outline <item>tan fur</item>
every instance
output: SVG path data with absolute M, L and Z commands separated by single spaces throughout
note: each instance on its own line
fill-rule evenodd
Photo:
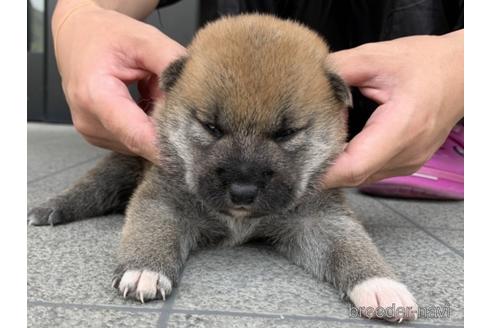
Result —
M 279 20 L 266 15 L 246 15 L 222 19 L 212 23 L 198 33 L 189 49 L 189 59 L 173 92 L 180 95 L 179 99 L 186 99 L 189 106 L 197 109 L 206 120 L 209 110 L 218 105 L 239 131 L 246 122 L 254 122 L 259 129 L 268 130 L 281 117 L 280 112 L 289 104 L 296 104 L 302 111 L 297 108 L 299 127 L 308 122 L 303 121 L 302 112 L 320 112 L 317 117 L 331 122 L 336 116 L 331 111 L 338 110 L 339 106 L 326 106 L 333 94 L 326 76 L 326 60 L 329 50 L 325 43 L 316 33 L 297 23 Z M 167 106 L 167 110 L 182 110 L 182 107 Z M 215 99 L 226 100 L 223 104 L 214 104 Z

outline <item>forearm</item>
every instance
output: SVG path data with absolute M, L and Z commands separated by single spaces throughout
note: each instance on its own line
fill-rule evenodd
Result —
M 91 11 L 112 10 L 136 19 L 142 19 L 149 15 L 154 10 L 158 3 L 158 0 L 144 0 L 140 1 L 128 0 L 59 0 L 56 6 L 53 14 L 51 23 L 54 42 L 55 44 L 55 51 L 59 33 L 65 23 L 70 20 L 73 15 L 82 11 Z
M 133 0 L 95 0 L 96 3 L 103 8 L 117 11 L 131 17 L 138 19 L 143 19 L 147 17 L 156 7 L 159 1 L 157 0 L 141 0 L 137 1 Z
M 92 6 L 119 12 L 133 18 L 141 20 L 147 17 L 156 7 L 158 3 L 158 0 L 139 0 L 141 1 L 130 0 L 59 0 L 54 11 L 52 23 L 54 28 L 63 22 L 68 15 L 75 10 L 81 7 L 88 7 Z

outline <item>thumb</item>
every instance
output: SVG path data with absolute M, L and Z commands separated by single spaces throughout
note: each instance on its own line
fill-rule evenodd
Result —
M 109 132 L 132 153 L 143 157 L 152 162 L 158 164 L 157 134 L 153 120 L 135 103 L 122 81 L 116 81 L 122 84 L 120 88 L 114 92 L 112 96 L 102 99 L 95 110 L 99 112 L 99 119 L 104 128 Z
M 362 131 L 353 138 L 349 143 L 342 154 L 335 160 L 335 164 L 329 169 L 324 178 L 323 184 L 327 188 L 332 188 L 346 186 L 356 186 L 362 184 L 371 176 L 387 164 L 401 149 L 400 143 L 395 141 L 401 140 L 401 119 L 398 114 L 391 110 L 391 104 L 385 104 L 376 109 L 377 115 L 373 115 L 366 124 Z M 389 139 L 394 142 L 388 142 Z

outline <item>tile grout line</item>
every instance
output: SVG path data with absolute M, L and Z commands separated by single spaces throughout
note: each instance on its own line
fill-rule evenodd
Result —
M 36 183 L 40 181 L 58 174 L 74 168 L 84 164 L 91 163 L 89 162 L 94 161 L 104 156 L 105 155 L 98 155 L 84 161 L 79 162 L 63 168 L 63 169 L 50 173 L 40 177 L 34 179 L 27 182 L 27 185 L 30 185 Z
M 61 303 L 42 301 L 27 301 L 28 307 L 33 306 L 59 307 L 69 309 L 78 308 L 85 309 L 100 310 L 104 309 L 122 311 L 133 313 L 158 313 L 161 311 L 161 307 L 154 308 L 144 307 L 131 306 L 121 305 L 99 304 L 90 304 L 68 303 Z
M 297 321 L 311 320 L 312 321 L 338 322 L 345 323 L 352 323 L 365 325 L 368 319 L 362 318 L 364 320 L 348 318 L 336 318 L 327 316 L 311 315 L 287 314 L 262 313 L 235 311 L 227 311 L 207 310 L 191 309 L 193 310 L 175 308 L 170 312 L 174 313 L 185 314 L 211 315 L 224 316 L 231 316 L 255 318 L 278 319 L 284 320 L 285 319 L 289 319 Z M 422 323 L 406 322 L 407 326 L 412 327 L 436 327 L 436 325 L 430 323 L 428 324 Z M 372 320 L 370 324 L 387 326 L 387 321 L 380 321 Z M 462 327 L 454 324 L 448 325 L 443 325 L 442 323 L 438 323 L 441 327 L 445 327 L 449 328 L 454 327 Z
M 395 213 L 399 215 L 411 223 L 416 227 L 439 242 L 446 247 L 459 256 L 463 258 L 464 258 L 464 254 L 453 247 L 446 242 L 429 231 L 424 227 L 414 221 L 407 216 L 397 210 L 390 205 L 382 202 L 379 200 L 377 200 L 379 203 L 393 211 Z
M 464 229 L 454 228 L 448 228 L 432 227 L 426 227 L 426 229 L 431 230 L 449 231 L 458 232 L 464 232 Z
M 175 308 L 171 312 L 178 314 L 205 315 L 228 316 L 232 316 L 250 318 L 280 319 L 281 320 L 289 319 L 299 321 L 310 320 L 315 321 L 350 322 L 361 322 L 355 319 L 349 319 L 335 318 L 326 316 L 312 315 L 281 314 L 271 313 L 261 313 L 238 311 L 210 310 L 190 309 L 192 310 Z
M 74 309 L 78 308 L 96 310 L 113 310 L 134 313 L 160 313 L 169 318 L 171 314 L 211 315 L 222 316 L 230 316 L 250 318 L 278 319 L 282 320 L 287 319 L 298 321 L 314 321 L 335 322 L 361 324 L 365 324 L 365 320 L 336 318 L 327 316 L 311 315 L 261 313 L 235 311 L 202 310 L 196 309 L 182 309 L 173 307 L 174 303 L 170 306 L 166 306 L 157 308 L 151 308 L 127 306 L 110 305 L 100 304 L 80 304 L 60 303 L 41 301 L 27 301 L 28 307 L 33 306 L 58 307 L 70 309 Z M 449 325 L 440 323 L 432 324 L 419 323 L 415 322 L 410 323 L 406 322 L 406 326 L 413 327 L 436 327 L 436 325 L 447 328 L 462 327 L 454 324 Z M 385 326 L 388 324 L 383 321 L 370 321 L 372 324 Z M 160 315 L 158 322 L 167 326 L 167 322 L 161 321 Z
M 390 225 L 382 223 L 367 223 L 358 221 L 365 227 L 380 227 L 399 228 L 412 228 L 412 226 L 406 225 L 399 225 L 395 224 Z M 427 227 L 427 229 L 432 230 L 448 231 L 459 232 L 464 232 L 464 229 L 452 228 L 443 228 L 431 227 Z
M 177 294 L 177 290 L 175 290 L 175 292 L 165 301 L 165 305 L 160 310 L 159 317 L 156 326 L 158 328 L 166 328 L 170 318 L 171 313 L 172 313 L 175 300 L 175 295 Z
M 384 223 L 370 223 L 369 219 L 367 222 L 362 222 L 360 219 L 359 221 L 364 227 L 367 226 L 383 226 L 390 227 L 403 228 L 407 228 L 410 226 L 398 224 L 393 224 L 389 225 Z M 432 230 L 436 230 L 438 229 L 444 231 L 454 231 L 463 232 L 465 228 L 455 228 L 435 227 L 428 227 L 426 228 Z M 377 197 L 370 197 L 372 202 L 375 201 L 379 202 L 381 204 L 386 207 L 390 207 L 387 205 L 381 199 L 384 198 L 385 197 L 379 197 L 380 199 L 376 199 Z M 405 219 L 404 215 L 398 212 L 392 211 L 394 212 L 399 216 Z M 350 201 L 357 202 L 358 199 L 354 199 Z M 358 196 L 356 197 L 361 197 L 359 194 L 355 194 Z M 366 197 L 367 196 L 362 196 L 362 197 Z M 357 212 L 355 211 L 357 215 L 358 216 Z M 361 215 L 360 215 L 361 218 L 363 216 Z
M 165 301 L 165 305 L 161 310 L 157 323 L 156 327 L 159 328 L 167 328 L 170 317 L 173 311 L 174 306 L 177 296 L 179 292 L 179 287 L 182 277 L 183 271 L 174 289 L 174 292 L 172 292 L 169 298 Z

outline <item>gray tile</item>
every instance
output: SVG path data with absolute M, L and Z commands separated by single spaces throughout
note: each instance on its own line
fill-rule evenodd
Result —
M 464 224 L 464 202 L 460 201 L 436 201 L 387 199 L 378 199 L 383 203 L 391 207 L 399 213 L 421 226 L 429 228 L 448 229 L 458 229 L 463 230 Z
M 464 316 L 464 263 L 463 259 L 424 232 L 415 228 L 394 228 L 370 227 L 366 229 L 381 251 L 388 263 L 392 266 L 399 276 L 402 282 L 406 284 L 413 293 L 422 311 L 427 311 L 428 318 L 420 318 L 418 323 L 447 324 L 463 324 Z M 432 318 L 432 313 L 437 307 L 444 311 L 449 307 L 449 316 L 441 318 Z
M 331 327 L 335 328 L 362 327 L 376 327 L 387 326 L 382 322 L 372 322 L 368 320 L 359 320 L 341 321 L 337 319 L 326 318 L 325 320 L 320 320 L 303 318 L 302 320 L 285 317 L 267 318 L 263 317 L 230 315 L 230 316 L 207 314 L 172 314 L 168 323 L 169 328 L 193 327 L 198 328 L 251 328 L 256 327 L 295 328 L 302 328 L 306 327 L 315 328 L 322 328 Z M 405 324 L 398 326 L 405 327 Z M 389 326 L 395 326 L 390 324 L 386 324 Z
M 253 245 L 229 249 L 204 250 L 192 256 L 185 269 L 175 304 L 175 308 L 210 310 L 325 316 L 342 319 L 348 318 L 348 304 L 340 300 L 336 292 L 329 284 L 318 281 L 268 248 Z M 399 275 L 414 293 L 420 305 L 428 308 L 450 304 L 451 309 L 450 318 L 424 318 L 418 321 L 424 323 L 463 324 L 463 259 L 425 233 L 415 228 L 371 226 L 368 230 L 385 257 Z
M 122 223 L 122 216 L 97 218 L 55 227 L 28 227 L 28 299 L 38 301 L 90 304 L 105 304 L 140 305 L 131 301 L 125 301 L 110 287 L 112 272 L 116 264 L 114 259 Z M 39 168 L 38 173 L 42 175 L 51 173 L 52 175 L 44 179 L 28 184 L 28 209 L 61 192 L 95 165 L 96 159 L 53 174 L 65 165 L 49 167 L 39 165 L 50 157 L 63 158 L 66 153 L 76 154 L 80 151 L 80 159 L 88 160 L 88 153 L 84 147 L 77 143 L 80 137 L 75 134 L 72 127 L 47 125 L 28 125 L 28 142 L 32 145 L 27 149 L 31 155 L 32 165 Z M 163 303 L 156 302 L 144 305 L 148 307 L 160 307 Z M 60 143 L 60 147 L 54 147 L 53 140 Z
M 293 313 L 307 315 L 326 315 L 342 318 L 346 317 L 348 304 L 341 302 L 334 288 L 323 282 L 318 281 L 305 271 L 289 262 L 270 248 L 265 246 L 250 245 L 233 248 L 203 250 L 192 256 L 186 265 L 175 302 L 175 307 L 187 309 L 198 309 L 268 313 L 281 313 L 286 314 Z
M 46 142 L 47 140 L 54 139 L 62 137 L 68 138 L 72 138 L 79 137 L 73 126 L 69 124 L 55 124 L 49 123 L 27 122 L 27 142 L 32 145 L 34 144 Z
M 459 251 L 464 254 L 464 231 L 462 230 L 456 230 L 436 229 L 432 229 L 430 228 L 426 230 L 428 231 L 442 240 L 450 246 Z
M 42 227 L 28 226 L 27 237 L 28 272 L 27 276 L 28 286 L 28 300 L 61 303 L 92 304 L 112 304 L 142 307 L 162 307 L 164 303 L 156 301 L 140 305 L 140 303 L 129 300 L 124 300 L 111 286 L 112 273 L 116 265 L 115 257 L 124 217 L 115 215 L 101 218 L 95 218 L 54 227 L 46 226 Z
M 231 249 L 212 249 L 201 251 L 191 257 L 186 267 L 175 301 L 175 309 L 180 312 L 171 314 L 169 327 L 266 327 L 351 327 L 370 324 L 380 326 L 384 323 L 349 318 L 348 304 L 341 301 L 336 292 L 329 284 L 318 281 L 265 246 L 249 245 Z M 153 302 L 142 305 L 136 302 L 123 300 L 110 286 L 116 251 L 122 224 L 122 215 L 93 219 L 56 227 L 28 227 L 28 301 L 66 303 L 73 306 L 32 306 L 29 310 L 29 323 L 31 327 L 63 326 L 147 326 L 156 324 L 158 313 L 144 313 L 162 308 L 164 303 Z M 421 307 L 432 310 L 431 306 L 451 306 L 450 318 L 421 318 L 411 326 L 439 324 L 463 326 L 463 259 L 437 240 L 397 213 L 404 215 L 431 234 L 457 250 L 463 249 L 463 202 L 431 202 L 374 198 L 357 193 L 355 189 L 348 189 L 347 193 L 350 204 L 390 264 L 414 293 Z M 92 156 L 99 156 L 105 152 L 87 145 L 75 132 L 71 126 L 28 124 L 28 180 L 33 180 L 51 174 L 48 178 L 28 183 L 28 208 L 45 200 L 66 188 L 95 164 Z M 100 304 L 127 307 L 130 312 L 96 307 Z M 89 308 L 77 308 L 80 304 Z M 305 319 L 299 316 L 314 316 Z
M 365 226 L 373 225 L 396 226 L 412 226 L 412 224 L 393 211 L 382 204 L 376 198 L 360 193 L 354 187 L 349 189 L 345 189 L 345 193 L 350 207 L 354 212 L 361 223 Z
M 44 126 L 28 124 L 27 139 L 27 179 L 28 183 L 39 179 L 47 175 L 52 174 L 65 168 L 70 167 L 94 158 L 104 156 L 108 151 L 89 145 L 82 137 L 77 134 L 73 127 L 69 126 L 50 125 Z
M 41 180 L 31 183 L 27 185 L 27 204 L 29 209 L 41 203 L 58 194 L 73 184 L 78 178 L 82 177 L 85 173 L 96 165 L 97 160 L 93 160 L 88 162 L 63 171 L 52 175 Z
M 140 313 L 106 309 L 96 309 L 76 308 L 44 306 L 30 306 L 27 311 L 28 327 L 39 328 L 50 328 L 54 327 L 65 328 L 81 327 L 85 328 L 118 327 L 127 327 L 131 328 L 138 327 L 155 327 L 158 321 L 159 313 Z

